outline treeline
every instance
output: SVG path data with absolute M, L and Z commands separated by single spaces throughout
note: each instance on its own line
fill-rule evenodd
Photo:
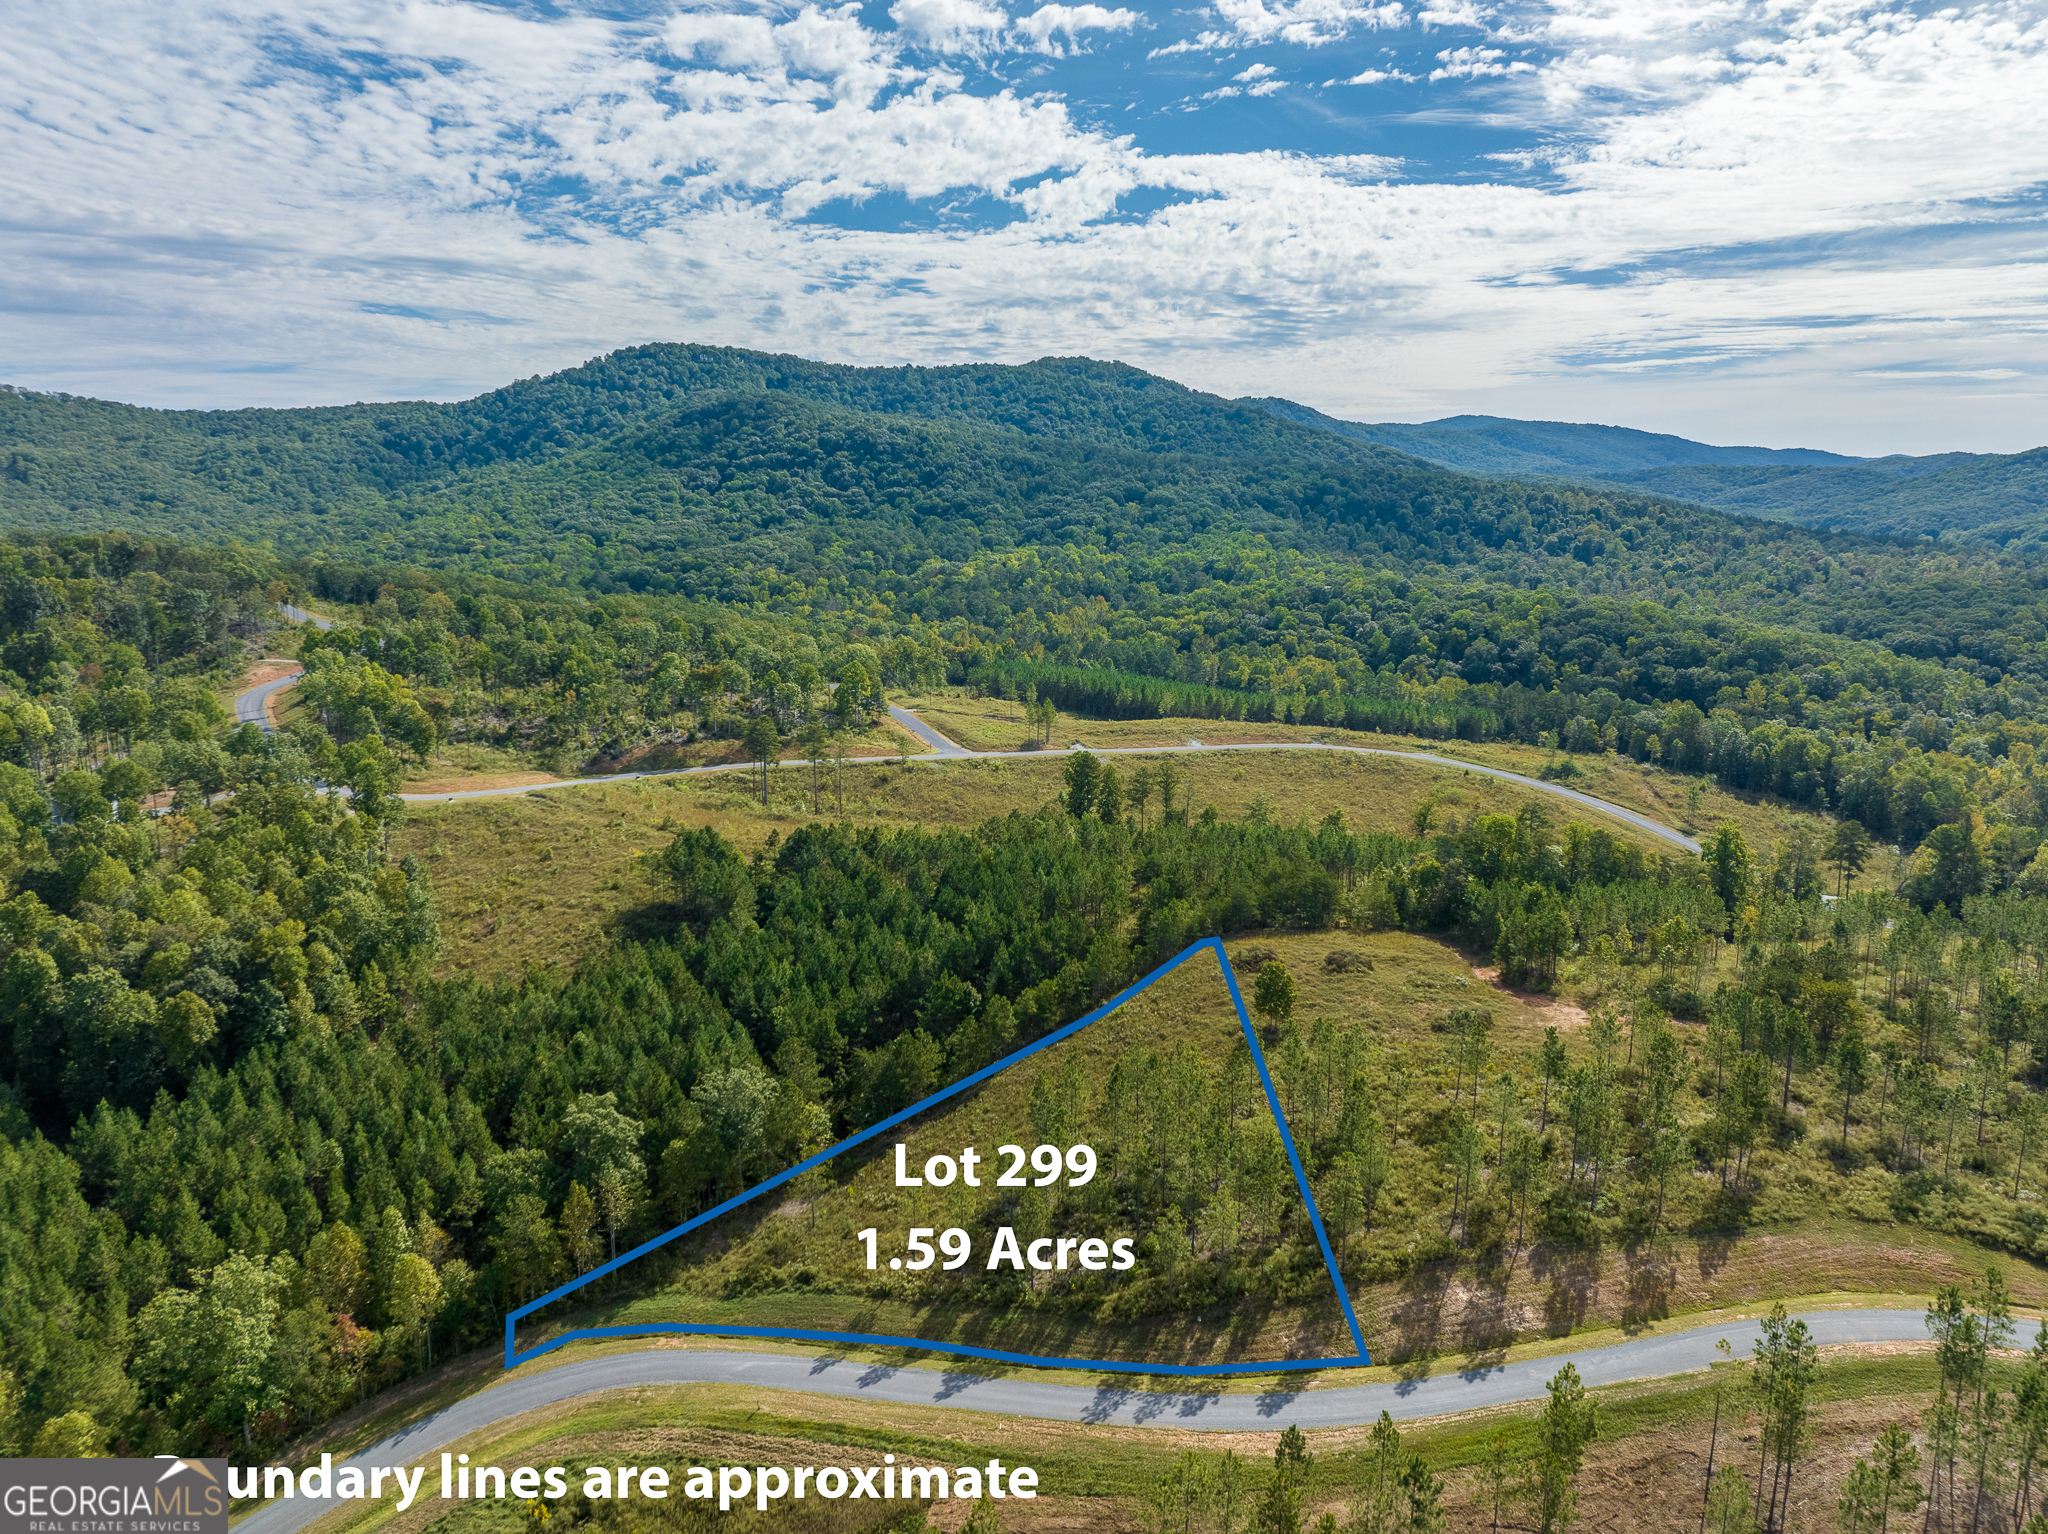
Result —
M 1444 738 L 1517 738 L 1569 753 L 1610 752 L 1854 818 L 1878 841 L 1915 849 L 1941 826 L 1961 827 L 1980 844 L 1984 889 L 2008 887 L 2033 857 L 2048 810 L 2036 788 L 2036 753 L 2046 733 L 2027 690 L 1892 657 L 1853 680 L 1836 657 L 1753 654 L 1777 671 L 1670 668 L 1676 649 L 1584 645 L 1615 612 L 1558 613 L 1539 596 L 1492 608 L 1431 609 L 1419 589 L 1411 593 L 1436 638 L 1409 620 L 1391 630 L 1415 649 L 1397 664 L 1327 666 L 1314 687 L 1297 671 L 1283 692 L 1203 681 L 1027 658 L 964 625 L 911 624 L 891 637 L 844 640 L 665 599 L 444 591 L 418 571 L 370 587 L 376 572 L 340 571 L 340 589 L 377 595 L 349 624 L 302 638 L 324 720 L 345 739 L 374 728 L 400 753 L 422 757 L 445 741 L 472 741 L 524 750 L 559 765 L 701 735 L 737 737 L 758 717 L 794 744 L 808 724 L 858 729 L 877 711 L 883 687 L 927 687 L 947 677 L 1000 696 L 1032 696 L 1093 717 L 1184 717 L 1323 725 Z M 1481 634 L 1519 625 L 1527 634 L 1516 655 L 1551 678 L 1542 691 L 1521 681 L 1463 680 L 1474 655 L 1503 653 Z M 1189 637 L 1198 675 L 1216 674 L 1230 650 Z M 1617 687 L 1643 696 L 1694 691 L 1704 700 L 1631 701 Z M 1169 649 L 1149 656 L 1157 671 L 1189 670 Z M 1290 612 L 1336 606 L 1327 588 Z M 1459 662 L 1427 658 L 1462 643 Z M 324 566 L 303 577 L 319 590 Z
M 336 746 L 369 749 L 390 770 L 461 741 L 512 749 L 565 768 L 653 743 L 740 736 L 758 718 L 796 746 L 807 727 L 859 731 L 877 714 L 883 689 L 960 681 L 1105 717 L 1185 717 L 1367 728 L 1427 737 L 1516 738 L 1570 753 L 1613 752 L 1853 818 L 1878 841 L 1914 850 L 1944 826 L 1976 848 L 1962 894 L 2010 887 L 2036 854 L 2048 807 L 2035 782 L 2044 726 L 2032 684 L 1800 637 L 1614 603 L 1518 593 L 1439 592 L 1403 580 L 1315 574 L 1294 564 L 1280 581 L 1270 552 L 1208 573 L 1187 592 L 1188 613 L 1077 611 L 1050 628 L 1029 609 L 1008 630 L 969 621 L 797 624 L 670 598 L 475 589 L 420 571 L 323 564 L 286 569 L 246 554 L 213 554 L 107 535 L 14 541 L 0 555 L 0 757 L 44 773 L 130 755 L 161 785 L 218 790 L 221 772 L 211 740 L 224 716 L 212 688 L 260 641 L 298 648 L 311 672 L 303 693 Z M 333 630 L 280 634 L 275 602 L 290 595 L 365 599 Z M 1224 602 L 1228 621 L 1194 620 Z
M 1086 668 L 1009 660 L 963 669 L 967 686 L 990 696 L 1043 698 L 1065 711 L 1106 719 L 1199 718 L 1260 723 L 1278 722 L 1473 740 L 1487 739 L 1500 734 L 1499 720 L 1488 711 L 1416 697 L 1385 698 L 1367 695 L 1296 697 L 1172 681 L 1104 668 Z
M 908 633 L 874 644 L 857 641 L 825 646 L 801 627 L 752 621 L 690 602 L 630 597 L 589 598 L 540 590 L 507 595 L 459 590 L 452 596 L 416 572 L 371 588 L 371 600 L 353 621 L 323 632 L 308 625 L 298 644 L 310 672 L 304 694 L 345 737 L 377 730 L 423 760 L 443 742 L 473 742 L 518 750 L 571 767 L 592 755 L 614 756 L 650 742 L 741 736 L 750 720 L 764 717 L 779 735 L 796 735 L 808 721 L 858 731 L 880 710 L 882 687 L 936 683 L 946 671 L 944 643 L 936 630 Z M 307 579 L 317 597 L 334 587 L 358 595 L 371 576 L 319 567 Z
M 809 721 L 856 729 L 878 708 L 880 689 L 953 681 L 1002 696 L 1033 696 L 1095 718 L 1187 717 L 1369 729 L 1432 738 L 1515 739 L 1573 754 L 1609 752 L 1854 818 L 1878 841 L 1913 849 L 1941 825 L 2012 826 L 2004 862 L 2030 860 L 2047 812 L 2034 786 L 2036 752 L 2048 732 L 2033 685 L 1801 636 L 1608 601 L 1428 586 L 1290 567 L 1286 580 L 1271 579 L 1274 556 L 1263 553 L 1206 573 L 1177 610 L 1164 598 L 1133 594 L 1140 610 L 1111 619 L 1099 603 L 1048 621 L 1030 606 L 1013 623 L 929 622 L 813 626 L 744 618 L 673 598 L 453 591 L 423 573 L 315 566 L 291 576 L 314 591 L 374 597 L 334 632 L 304 636 L 308 658 L 332 652 L 403 680 L 395 749 L 418 755 L 434 741 L 474 741 L 528 752 L 559 766 L 700 735 L 736 737 L 763 715 L 791 742 Z M 386 687 L 365 671 L 357 692 Z

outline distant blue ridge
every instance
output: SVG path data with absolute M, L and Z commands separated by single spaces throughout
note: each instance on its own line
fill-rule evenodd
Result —
M 1558 475 L 1611 474 L 1680 466 L 1853 466 L 1872 461 L 1818 450 L 1709 445 L 1676 436 L 1608 425 L 1525 420 L 1465 414 L 1424 423 L 1363 423 L 1340 420 L 1283 398 L 1248 398 L 1237 402 L 1346 437 L 1396 449 L 1465 472 Z

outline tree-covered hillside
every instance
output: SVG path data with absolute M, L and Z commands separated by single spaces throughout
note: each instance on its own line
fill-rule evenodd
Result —
M 2021 547 L 2038 554 L 2048 537 L 2048 448 L 2013 454 L 1952 453 L 1858 459 L 1816 450 L 1719 447 L 1673 436 L 1599 425 L 1462 416 L 1417 425 L 1346 422 L 1282 399 L 1246 400 L 1284 419 L 1302 422 L 1352 440 L 1393 448 L 1450 468 L 1480 474 L 1549 479 L 1672 498 L 1735 514 L 1790 521 L 1817 528 L 1906 540 L 1930 538 L 1965 544 Z
M 1281 398 L 1245 400 L 1286 419 L 1296 420 L 1357 440 L 1393 448 L 1447 467 L 1475 473 L 1600 478 L 1639 470 L 1690 465 L 1851 465 L 1863 460 L 1820 450 L 1713 445 L 1663 433 L 1599 424 L 1520 420 L 1489 416 L 1456 416 L 1423 423 L 1365 423 L 1343 420 Z
M 456 405 L 404 404 L 289 411 L 161 412 L 52 396 L 0 394 L 0 519 L 22 527 L 125 526 L 210 541 L 261 542 L 324 567 L 322 594 L 366 602 L 383 580 L 341 566 L 428 566 L 488 583 L 684 595 L 852 633 L 959 621 L 1033 659 L 1104 664 L 1089 647 L 1146 640 L 1114 664 L 1153 677 L 1206 681 L 1215 627 L 1236 627 L 1274 666 L 1248 662 L 1220 685 L 1314 695 L 1336 684 L 1277 675 L 1305 659 L 1333 663 L 1386 635 L 1395 663 L 1417 585 L 1438 603 L 1512 604 L 1511 590 L 1659 604 L 1691 627 L 1739 622 L 1865 639 L 1989 684 L 2043 678 L 2042 565 L 2018 555 L 1927 553 L 1863 539 L 1825 537 L 1623 492 L 1472 478 L 1120 367 L 1066 359 L 1013 368 L 855 369 L 702 347 L 639 347 Z M 1547 688 L 1550 672 L 1493 660 L 1475 678 Z M 1676 695 L 1708 710 L 1729 678 L 1717 677 Z M 1465 659 L 1430 640 L 1432 667 Z M 1699 662 L 1655 660 L 1652 672 L 1697 670 Z
M 1619 492 L 1535 488 L 1475 479 L 1116 365 L 1055 358 L 1021 367 L 856 369 L 712 348 L 651 345 L 457 404 L 402 403 L 284 411 L 162 412 L 57 396 L 0 394 L 0 518 L 20 527 L 118 526 L 205 540 L 270 540 L 285 553 L 345 544 L 354 553 L 546 580 L 669 589 L 726 599 L 766 579 L 842 574 L 863 584 L 994 550 L 1095 543 L 1124 554 L 1155 553 L 1220 533 L 1255 535 L 1305 554 L 1652 597 L 1752 592 L 1787 618 L 1807 617 L 1796 597 L 1840 563 L 1871 571 L 1901 616 L 1918 604 L 1913 561 L 1878 543 L 1822 540 Z M 1977 585 L 2029 587 L 2024 570 L 1979 560 L 1970 571 Z
M 1680 1224 L 1711 1235 L 1784 1218 L 1798 1189 L 2032 1257 L 2048 1240 L 2017 1195 L 2038 1168 L 2048 816 L 2048 571 L 2023 554 L 1937 552 L 1814 534 L 1628 493 L 1470 477 L 1121 368 L 1074 360 L 1003 369 L 854 370 L 735 352 L 651 346 L 464 403 L 198 415 L 12 393 L 0 405 L 0 917 L 0 1450 L 266 1452 L 447 1348 L 496 1336 L 506 1310 L 570 1273 L 1076 1016 L 1193 939 L 1258 930 L 1434 933 L 1496 960 L 1510 983 L 1574 988 L 1603 1007 L 1582 1047 L 1559 1040 L 1486 1087 L 1488 1137 L 1473 1130 L 1488 1014 L 1456 1007 L 1443 1076 L 1410 1044 L 1371 1053 L 1272 1002 L 1287 1089 L 1398 1111 L 1311 1115 L 1309 1151 L 1358 1273 L 1379 1281 L 1535 1234 L 1580 1255 Z M 1191 802 L 1173 765 L 1070 759 L 1064 799 L 951 830 L 806 825 L 748 858 L 700 824 L 651 862 L 664 902 L 580 971 L 496 985 L 431 977 L 439 929 L 426 873 L 388 850 L 402 779 L 461 741 L 559 768 L 653 744 L 736 737 L 750 759 L 836 754 L 892 687 L 950 685 L 1110 716 L 1196 716 L 1526 741 L 1569 759 L 1611 752 L 1837 814 L 1839 825 L 1751 849 L 1728 827 L 1699 859 L 1654 860 L 1588 827 L 1468 812 L 1448 790 L 1399 827 L 1279 823 L 1263 798 L 1235 825 Z M 1236 1259 L 1213 1209 L 1263 1195 L 1256 1180 L 1210 1190 L 1202 1226 L 1147 1252 L 1175 1281 L 1122 1293 L 1130 1317 L 1172 1316 L 1222 1286 L 1264 1305 L 1314 1264 L 1306 1245 Z M 277 734 L 232 725 L 222 704 L 252 658 L 301 658 L 303 709 Z M 1824 908 L 1822 893 L 1878 867 L 1896 888 Z M 1823 1166 L 1794 1093 L 1841 1126 Z M 331 614 L 328 630 L 283 621 L 294 598 Z
M 2015 545 L 2037 554 L 2048 542 L 2048 447 L 2010 455 L 1946 454 L 1920 458 L 1885 458 L 1846 467 L 1678 467 L 1602 475 L 1606 483 L 1696 502 L 1733 513 L 1787 518 L 1807 525 L 1904 539 L 1933 538 L 1948 544 Z

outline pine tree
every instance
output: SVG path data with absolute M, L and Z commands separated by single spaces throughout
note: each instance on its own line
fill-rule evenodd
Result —
M 1568 1362 L 1548 1384 L 1548 1398 L 1537 1424 L 1539 1450 L 1533 1468 L 1533 1501 L 1540 1534 L 1555 1534 L 1577 1520 L 1577 1482 L 1586 1449 L 1597 1431 L 1597 1405 L 1589 1399 L 1575 1367 Z
M 598 1217 L 596 1206 L 581 1182 L 572 1181 L 558 1220 L 562 1248 L 573 1274 L 580 1275 L 594 1266 L 597 1250 L 594 1233 Z

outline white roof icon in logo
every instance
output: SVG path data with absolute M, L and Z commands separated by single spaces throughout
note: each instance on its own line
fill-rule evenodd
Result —
M 157 1485 L 186 1469 L 194 1471 L 209 1481 L 218 1483 L 211 1471 L 200 1461 L 183 1459 L 170 1456 L 158 1456 L 170 1461 L 165 1470 L 158 1478 Z

